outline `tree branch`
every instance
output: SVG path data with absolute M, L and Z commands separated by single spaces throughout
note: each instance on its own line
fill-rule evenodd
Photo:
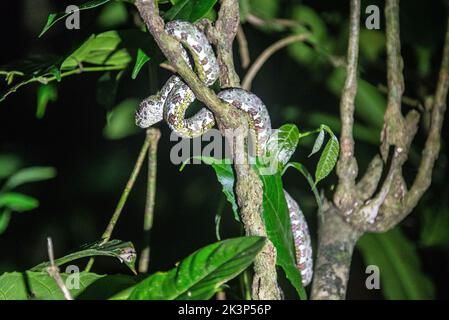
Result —
M 346 78 L 341 100 L 340 105 L 340 114 L 342 124 L 340 141 L 341 147 L 340 156 L 337 165 L 337 174 L 339 178 L 338 186 L 334 197 L 334 201 L 341 210 L 346 211 L 353 206 L 355 199 L 354 189 L 355 179 L 358 173 L 358 166 L 354 154 L 354 150 L 353 127 L 354 121 L 355 99 L 357 91 L 357 71 L 359 47 L 360 19 L 360 0 L 352 0 L 350 3 L 350 21 L 348 47 L 346 69 Z
M 204 85 L 194 72 L 187 64 L 182 57 L 180 43 L 165 32 L 163 19 L 158 15 L 158 9 L 153 0 L 136 0 L 135 4 L 142 18 L 164 55 L 194 93 L 198 100 L 202 102 L 213 112 L 218 125 L 223 135 L 227 138 L 227 142 L 232 145 L 232 141 L 228 139 L 226 132 L 239 129 L 246 133 L 248 129 L 248 116 L 239 110 L 225 103 L 217 97 L 213 90 Z M 262 205 L 262 185 L 260 179 L 247 162 L 248 156 L 233 152 L 234 167 L 236 174 L 236 194 L 242 219 L 247 235 L 267 236 L 261 215 Z M 218 20 L 215 27 L 209 26 L 207 31 L 209 39 L 216 47 L 220 69 L 220 83 L 222 87 L 240 87 L 239 79 L 235 71 L 232 53 L 232 43 L 238 28 L 239 20 L 239 9 L 237 0 L 222 0 Z M 280 294 L 277 283 L 276 263 L 276 252 L 272 244 L 267 240 L 267 245 L 256 257 L 254 263 L 255 275 L 253 281 L 253 299 L 280 299 Z M 237 150 L 244 153 L 246 148 Z

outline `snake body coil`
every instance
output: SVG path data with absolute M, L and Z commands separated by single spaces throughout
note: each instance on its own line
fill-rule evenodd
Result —
M 191 118 L 185 119 L 185 113 L 190 104 L 196 99 L 192 90 L 177 76 L 172 76 L 158 93 L 142 101 L 136 114 L 136 124 L 141 127 L 146 128 L 164 119 L 172 130 L 182 137 L 189 138 L 200 136 L 215 125 L 214 115 L 204 107 Z M 219 72 L 218 64 L 212 48 L 205 35 L 193 24 L 183 21 L 173 21 L 166 24 L 165 31 L 178 40 L 181 44 L 184 59 L 192 68 L 186 48 L 193 59 L 195 71 L 202 82 L 208 86 L 212 85 L 217 80 Z M 218 92 L 218 97 L 230 105 L 247 113 L 250 117 L 250 126 L 254 133 L 257 156 L 263 155 L 268 139 L 272 132 L 270 118 L 266 107 L 260 99 L 254 94 L 238 88 L 232 88 Z M 296 252 L 297 266 L 301 273 L 303 285 L 310 284 L 313 272 L 313 268 L 311 242 L 306 221 L 300 208 L 290 195 L 284 190 L 289 212 Z

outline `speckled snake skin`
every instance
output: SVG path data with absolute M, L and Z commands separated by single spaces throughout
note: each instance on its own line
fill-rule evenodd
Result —
M 164 119 L 172 130 L 182 137 L 189 138 L 200 136 L 214 126 L 215 122 L 213 114 L 204 107 L 191 118 L 185 119 L 185 113 L 190 104 L 195 100 L 195 96 L 191 89 L 177 76 L 172 76 L 157 94 L 153 95 L 142 101 L 136 113 L 136 124 L 142 128 L 146 128 Z M 193 24 L 183 21 L 173 21 L 166 24 L 165 30 L 180 42 L 184 59 L 192 67 L 186 49 L 188 50 L 193 60 L 195 71 L 203 83 L 210 86 L 217 80 L 219 73 L 218 63 L 212 48 L 205 35 Z M 256 151 L 257 155 L 263 155 L 267 141 L 272 132 L 270 118 L 266 107 L 260 99 L 254 94 L 238 88 L 232 88 L 219 92 L 218 97 L 229 104 L 249 114 L 251 121 L 250 126 L 254 132 Z M 290 195 L 284 190 L 289 211 L 296 252 L 297 265 L 301 273 L 303 285 L 309 284 L 313 274 L 313 267 L 311 241 L 306 221 L 300 208 Z

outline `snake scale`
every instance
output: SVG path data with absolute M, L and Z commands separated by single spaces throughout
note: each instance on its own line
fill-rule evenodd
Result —
M 213 114 L 208 109 L 204 108 L 191 117 L 186 119 L 185 113 L 190 104 L 196 99 L 192 90 L 182 80 L 179 76 L 173 74 L 158 93 L 149 97 L 142 101 L 136 113 L 136 124 L 144 129 L 160 121 L 165 120 L 171 129 L 180 136 L 186 138 L 193 138 L 201 135 L 210 129 L 216 124 Z M 210 86 L 216 81 L 219 75 L 218 63 L 214 52 L 204 33 L 193 24 L 183 21 L 172 21 L 167 23 L 165 29 L 167 33 L 179 41 L 184 60 L 193 68 L 200 79 L 205 85 Z M 270 118 L 266 107 L 260 99 L 254 94 L 239 88 L 229 88 L 218 93 L 218 97 L 227 103 L 249 114 L 250 126 L 254 133 L 257 156 L 263 154 L 268 140 L 272 132 Z M 288 207 L 295 247 L 297 268 L 301 271 L 303 285 L 309 284 L 312 278 L 313 268 L 311 241 L 306 221 L 300 208 L 290 195 L 284 190 L 286 200 Z M 193 67 L 187 52 L 187 48 L 193 61 Z

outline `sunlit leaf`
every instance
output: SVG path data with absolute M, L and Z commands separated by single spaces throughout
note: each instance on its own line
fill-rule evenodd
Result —
M 281 169 L 285 166 L 295 151 L 297 147 L 299 139 L 299 131 L 296 125 L 292 124 L 283 124 L 278 130 L 274 130 L 273 133 L 268 140 L 266 145 L 267 155 L 269 161 L 277 161 Z

